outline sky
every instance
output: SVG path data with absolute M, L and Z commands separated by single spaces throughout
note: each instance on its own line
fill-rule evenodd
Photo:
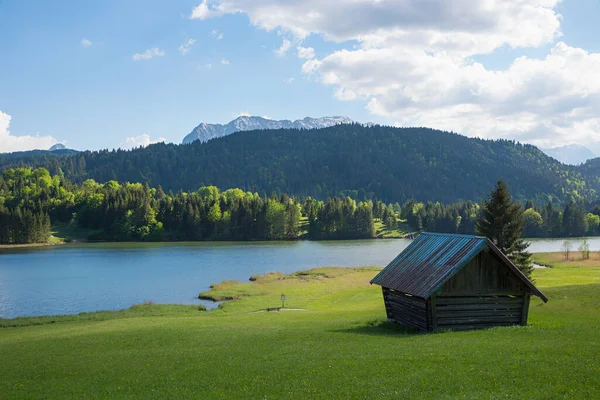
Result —
M 282 119 L 344 115 L 358 121 L 400 126 L 425 126 L 459 133 L 472 137 L 513 139 L 546 148 L 581 143 L 600 155 L 600 5 L 600 0 L 249 0 L 106 0 L 95 2 L 68 0 L 45 1 L 0 0 L 0 152 L 45 149 L 58 142 L 75 149 L 131 148 L 161 141 L 178 143 L 199 123 L 224 123 L 246 114 Z

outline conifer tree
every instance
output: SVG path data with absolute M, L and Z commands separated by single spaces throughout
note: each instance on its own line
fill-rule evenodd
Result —
M 531 253 L 527 252 L 529 244 L 520 237 L 523 230 L 523 209 L 520 203 L 514 202 L 511 198 L 507 184 L 501 178 L 495 187 L 492 191 L 489 199 L 484 201 L 481 208 L 480 216 L 476 224 L 476 231 L 478 235 L 487 237 L 529 278 L 533 269 L 531 259 Z

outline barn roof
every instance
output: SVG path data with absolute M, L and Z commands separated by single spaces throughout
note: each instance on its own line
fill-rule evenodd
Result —
M 375 284 L 426 299 L 432 295 L 463 267 L 484 249 L 488 248 L 493 252 L 528 286 L 532 293 L 547 301 L 547 299 L 519 269 L 486 237 L 452 234 L 430 233 L 422 233 L 376 276 L 370 282 Z

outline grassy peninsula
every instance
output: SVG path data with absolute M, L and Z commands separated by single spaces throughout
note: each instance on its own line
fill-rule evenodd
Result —
M 367 283 L 377 268 L 321 268 L 289 275 L 270 273 L 246 283 L 229 281 L 216 284 L 204 297 L 238 299 L 223 303 L 219 309 L 207 312 L 191 306 L 139 305 L 127 311 L 84 314 L 78 316 L 27 318 L 0 321 L 0 352 L 2 356 L 1 398 L 216 398 L 432 398 L 598 398 L 600 390 L 600 259 L 592 265 L 562 264 L 534 271 L 535 282 L 551 300 L 546 304 L 534 297 L 530 309 L 529 326 L 501 328 L 480 331 L 419 334 L 386 322 L 380 289 Z M 267 308 L 281 306 L 280 293 L 286 293 L 286 312 L 265 312 Z M 551 262 L 551 255 L 536 255 L 536 259 Z

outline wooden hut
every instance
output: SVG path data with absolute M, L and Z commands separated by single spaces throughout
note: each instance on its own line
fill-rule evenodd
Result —
M 530 298 L 532 294 L 541 298 L 544 302 L 548 300 L 518 268 L 486 237 L 451 234 L 422 233 L 370 282 L 382 286 L 385 307 L 389 320 L 430 332 L 445 329 L 477 329 L 495 326 L 526 325 Z

